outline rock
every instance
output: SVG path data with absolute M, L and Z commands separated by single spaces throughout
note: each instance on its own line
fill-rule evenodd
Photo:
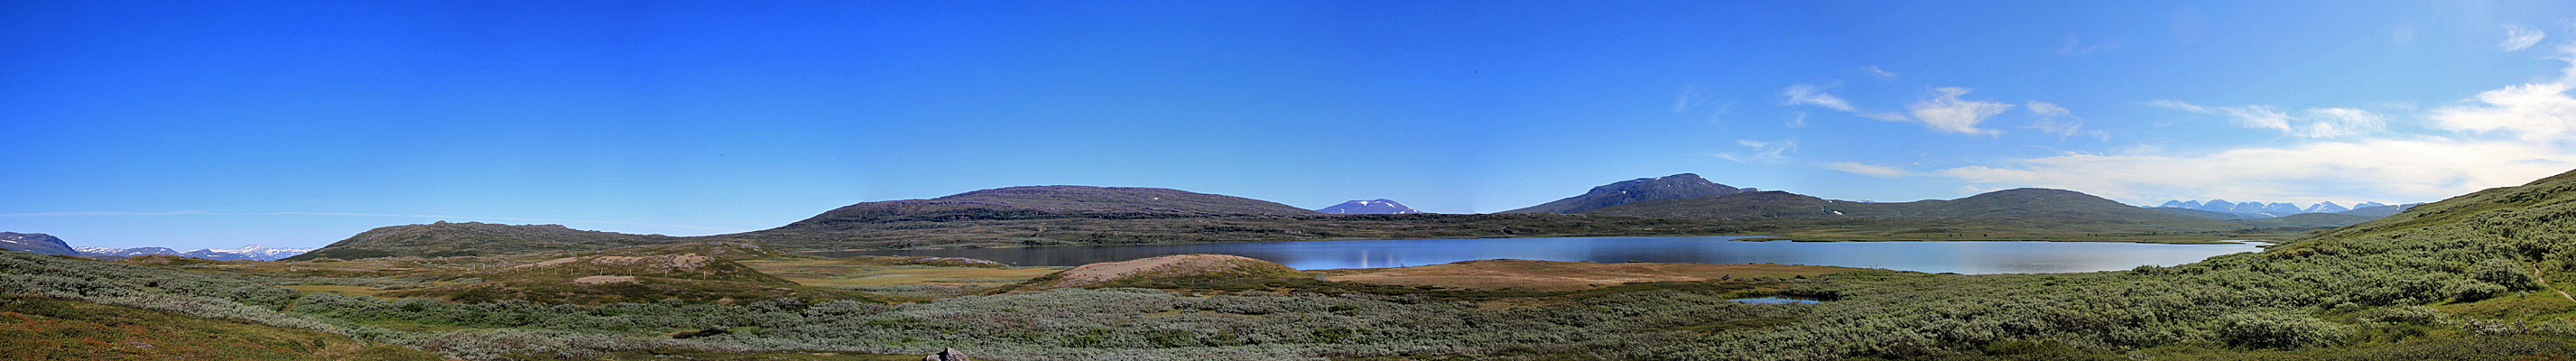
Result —
M 969 357 L 964 354 L 951 349 L 944 349 L 941 352 L 924 357 L 924 361 L 972 361 Z

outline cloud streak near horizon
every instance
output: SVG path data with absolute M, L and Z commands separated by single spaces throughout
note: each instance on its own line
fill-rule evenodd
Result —
M 2352 201 L 2346 194 L 2389 194 L 2414 198 L 2376 201 L 2430 201 L 2493 187 L 2518 185 L 2576 168 L 2576 138 L 2576 98 L 2567 93 L 2576 87 L 2576 45 L 2562 46 L 2554 59 L 2567 63 L 2557 78 L 2485 91 L 2410 119 L 2450 135 L 2386 135 L 2389 116 L 2354 108 L 2318 107 L 2290 113 L 2269 105 L 2203 106 L 2171 100 L 2151 101 L 2149 105 L 2192 113 L 2222 115 L 2243 128 L 2268 130 L 2304 140 L 2287 145 L 2256 145 L 2177 155 L 2160 149 L 2132 154 L 2070 151 L 2048 156 L 2012 159 L 1996 164 L 1951 167 L 1926 171 L 1851 162 L 1821 164 L 1827 169 L 1875 177 L 1936 177 L 1957 180 L 1980 188 L 2041 187 L 2072 189 L 2140 204 L 2164 200 L 2225 198 L 2299 202 Z M 2032 104 L 2036 113 L 2054 113 L 2053 105 Z

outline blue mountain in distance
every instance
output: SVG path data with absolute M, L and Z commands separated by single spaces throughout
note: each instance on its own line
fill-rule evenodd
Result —
M 1334 214 L 1401 214 L 1424 213 L 1397 202 L 1386 199 L 1375 199 L 1373 200 L 1354 200 L 1316 210 L 1320 212 Z
M 1501 212 L 1506 213 L 1549 213 L 1572 214 L 1634 202 L 1653 200 L 1676 199 L 1690 199 L 1721 195 L 1759 192 L 1756 188 L 1738 188 L 1712 182 L 1692 173 L 1683 173 L 1663 177 L 1651 178 L 1639 178 L 1595 187 L 1583 194 L 1529 207 Z
M 0 250 L 56 255 L 75 255 L 79 253 L 66 244 L 59 238 L 42 233 L 28 233 L 0 232 Z
M 2321 202 L 2303 207 L 2290 203 L 2232 202 L 2222 199 L 2204 200 L 2171 200 L 2150 208 L 2174 208 L 2230 214 L 2249 219 L 2269 218 L 2311 213 L 2328 213 L 2351 214 L 2371 216 L 2383 216 L 2404 208 L 2397 207 L 2354 213 L 2359 210 L 2368 208 L 2389 206 L 2375 202 L 2362 202 L 2348 208 L 2333 202 Z
M 2335 213 L 2349 211 L 2350 209 L 2336 204 L 2330 201 L 2312 205 L 2303 210 L 2304 213 Z

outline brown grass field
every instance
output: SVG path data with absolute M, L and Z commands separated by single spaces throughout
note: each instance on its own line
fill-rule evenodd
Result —
M 908 285 L 934 285 L 985 288 L 1011 284 L 1063 270 L 1066 267 L 1012 267 L 1008 268 L 946 267 L 889 264 L 883 261 L 864 258 L 845 258 L 841 259 L 764 259 L 739 261 L 743 264 L 761 272 L 781 277 L 802 285 L 821 287 L 862 287 Z

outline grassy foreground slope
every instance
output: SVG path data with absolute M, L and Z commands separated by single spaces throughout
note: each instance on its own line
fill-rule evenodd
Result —
M 2389 217 L 2287 242 L 2264 252 L 2218 256 L 2196 264 L 2088 274 L 1960 276 L 1862 272 L 1829 276 L 1815 291 L 1839 297 L 1800 322 L 1775 329 L 1729 334 L 1656 347 L 1667 355 L 1720 359 L 1830 359 L 1848 357 L 1912 358 L 1975 355 L 2127 355 L 2141 358 L 2218 359 L 2320 358 L 2325 359 L 2511 359 L 2530 356 L 2559 357 L 2576 353 L 2576 302 L 2560 294 L 2576 257 L 2576 174 L 2571 172 L 2517 187 L 2492 189 L 2429 204 Z
M 201 318 L 171 313 L 52 298 L 0 294 L 0 346 L 0 357 L 15 360 L 130 360 L 157 359 L 278 360 L 441 360 L 434 354 L 400 346 L 359 342 L 343 336 L 313 331 Z

